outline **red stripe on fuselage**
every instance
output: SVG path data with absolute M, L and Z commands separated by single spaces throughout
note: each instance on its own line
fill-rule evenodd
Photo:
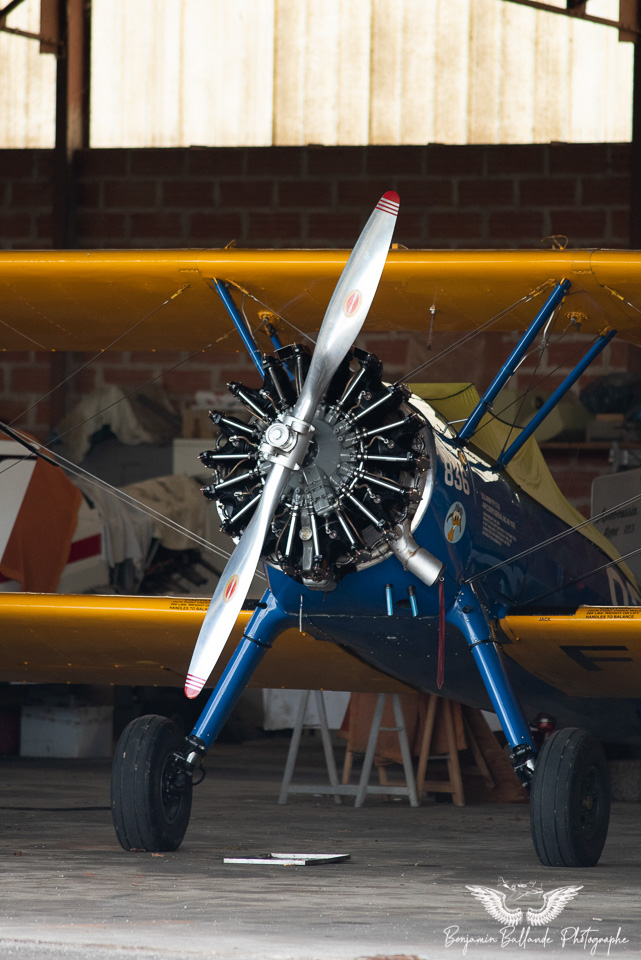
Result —
M 67 562 L 70 563 L 79 561 L 93 556 L 100 555 L 101 551 L 101 534 L 96 535 L 72 542 Z

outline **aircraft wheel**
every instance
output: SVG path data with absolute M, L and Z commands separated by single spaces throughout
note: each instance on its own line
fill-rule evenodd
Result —
M 177 849 L 182 841 L 190 819 L 192 795 L 192 777 L 174 760 L 174 753 L 184 750 L 185 739 L 174 722 L 162 716 L 148 715 L 134 720 L 124 730 L 118 743 L 112 769 L 111 800 L 113 822 L 118 840 L 125 850 L 157 852 Z
M 554 733 L 545 743 L 536 763 L 531 790 L 531 829 L 534 846 L 543 865 L 561 867 L 581 867 L 594 866 L 599 860 L 607 835 L 610 812 L 610 782 L 608 765 L 601 744 L 586 732 L 577 728 L 565 728 Z

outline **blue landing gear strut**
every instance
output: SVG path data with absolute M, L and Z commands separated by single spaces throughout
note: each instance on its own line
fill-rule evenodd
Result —
M 216 739 L 256 668 L 277 636 L 291 619 L 279 606 L 271 591 L 267 590 L 253 614 L 242 638 L 187 740 L 189 751 L 185 761 L 192 768 L 200 763 L 211 745 Z
M 470 586 L 466 584 L 460 590 L 447 616 L 447 620 L 459 629 L 467 641 L 487 691 L 511 749 L 511 760 L 517 775 L 528 786 L 534 773 L 534 758 L 537 752 L 530 730 L 503 664 L 498 648 L 481 605 Z

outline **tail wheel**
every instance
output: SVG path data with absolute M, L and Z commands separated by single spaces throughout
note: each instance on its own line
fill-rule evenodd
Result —
M 534 846 L 541 862 L 546 866 L 567 867 L 582 867 L 593 866 L 598 862 L 607 836 L 610 812 L 610 782 L 608 765 L 601 744 L 584 731 L 576 728 L 565 728 L 556 732 L 546 741 L 537 761 L 531 788 L 531 827 Z
M 184 749 L 185 741 L 184 736 L 174 722 L 162 716 L 147 715 L 132 721 L 125 729 L 120 738 L 113 763 L 111 793 L 112 816 L 117 838 L 126 851 L 169 851 L 177 849 L 183 840 L 190 819 L 192 795 L 192 778 L 175 755 Z

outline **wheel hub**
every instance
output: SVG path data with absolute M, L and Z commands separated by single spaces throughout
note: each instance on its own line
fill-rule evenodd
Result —
M 582 832 L 589 838 L 593 835 L 599 812 L 600 800 L 600 793 L 595 769 L 592 766 L 586 773 L 581 786 L 580 815 Z

